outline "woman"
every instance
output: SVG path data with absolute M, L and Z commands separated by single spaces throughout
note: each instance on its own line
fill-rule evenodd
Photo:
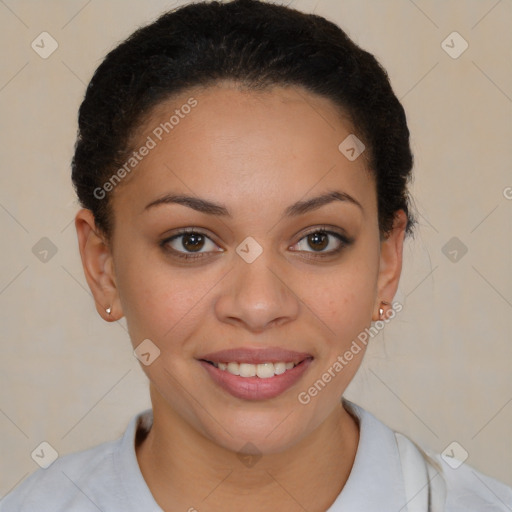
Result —
M 320 17 L 253 0 L 238 0 L 228 3 L 196 3 L 171 12 L 137 32 L 110 53 L 96 71 L 81 107 L 72 178 L 82 207 L 75 220 L 84 271 L 99 313 L 108 322 L 125 316 L 135 352 L 150 381 L 152 409 L 134 417 L 122 439 L 56 460 L 48 469 L 37 472 L 0 503 L 0 511 L 261 511 L 451 511 L 511 510 L 512 489 L 464 465 L 450 464 L 440 455 L 426 453 L 406 437 L 389 429 L 363 408 L 341 397 L 364 358 L 369 324 L 389 321 L 402 306 L 393 301 L 401 274 L 403 241 L 414 229 L 407 186 L 411 176 L 412 159 L 405 113 L 375 57 L 357 47 L 338 27 Z

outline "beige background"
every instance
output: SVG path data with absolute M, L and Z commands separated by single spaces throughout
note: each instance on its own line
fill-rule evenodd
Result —
M 326 16 L 341 25 L 353 39 L 378 57 L 389 73 L 396 92 L 407 110 L 415 156 L 415 180 L 412 189 L 420 215 L 417 237 L 406 242 L 404 271 L 397 299 L 405 305 L 403 311 L 372 342 L 360 371 L 346 396 L 365 407 L 390 426 L 441 453 L 455 439 L 470 453 L 466 463 L 512 486 L 512 378 L 512 199 L 512 3 L 508 0 L 415 0 L 295 0 L 291 6 Z M 119 436 L 132 415 L 149 405 L 146 379 L 132 354 L 124 321 L 107 325 L 97 314 L 82 272 L 72 220 L 78 207 L 70 183 L 70 167 L 78 110 L 88 80 L 106 52 L 138 27 L 177 3 L 170 1 L 5 0 L 0 3 L 0 41 L 4 50 L 0 75 L 1 140 L 0 233 L 3 247 L 0 274 L 1 375 L 0 396 L 0 497 L 37 467 L 29 454 L 45 439 L 62 455 Z M 47 59 L 42 59 L 30 45 L 43 30 L 51 33 L 60 47 Z M 453 31 L 458 31 L 470 46 L 457 60 L 450 57 L 440 43 Z M 42 237 L 50 238 L 58 253 L 42 263 L 31 250 Z M 453 262 L 441 250 L 453 236 L 467 247 L 467 254 Z

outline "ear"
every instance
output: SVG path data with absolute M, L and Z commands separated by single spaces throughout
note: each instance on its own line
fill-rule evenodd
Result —
M 115 321 L 123 316 L 117 288 L 112 254 L 109 246 L 105 238 L 97 228 L 92 211 L 87 209 L 82 209 L 75 215 L 75 226 L 77 233 L 80 253 L 85 276 L 94 298 L 97 310 L 101 317 L 107 321 Z M 112 309 L 110 315 L 106 311 L 107 307 Z
M 381 301 L 391 302 L 397 291 L 402 268 L 403 243 L 407 221 L 407 216 L 403 210 L 398 210 L 395 214 L 393 228 L 390 234 L 381 241 L 380 262 L 377 284 L 377 293 L 372 320 L 375 321 L 379 320 L 379 308 L 388 309 L 384 306 L 381 306 Z

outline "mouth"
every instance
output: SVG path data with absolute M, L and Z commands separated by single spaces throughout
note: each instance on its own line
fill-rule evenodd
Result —
M 215 362 L 205 360 L 205 362 L 210 364 L 222 371 L 225 371 L 233 375 L 245 378 L 256 377 L 263 379 L 271 378 L 278 375 L 281 375 L 292 369 L 300 363 L 286 362 L 268 362 L 257 364 L 233 362 Z
M 294 352 L 276 348 L 268 349 L 232 349 L 205 355 L 198 359 L 199 363 L 203 366 L 215 384 L 233 396 L 247 400 L 261 400 L 273 398 L 283 393 L 297 383 L 314 359 L 311 354 Z

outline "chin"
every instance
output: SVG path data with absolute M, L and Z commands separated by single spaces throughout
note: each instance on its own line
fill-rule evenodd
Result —
M 310 424 L 310 418 L 299 417 L 298 411 L 283 407 L 271 408 L 267 403 L 266 410 L 261 404 L 257 411 L 244 411 L 242 406 L 233 410 L 232 414 L 227 414 L 217 417 L 215 422 L 208 416 L 207 423 L 202 425 L 203 434 L 216 444 L 230 451 L 237 453 L 255 453 L 261 455 L 266 455 L 282 453 L 300 442 L 305 437 L 314 430 L 315 426 Z

